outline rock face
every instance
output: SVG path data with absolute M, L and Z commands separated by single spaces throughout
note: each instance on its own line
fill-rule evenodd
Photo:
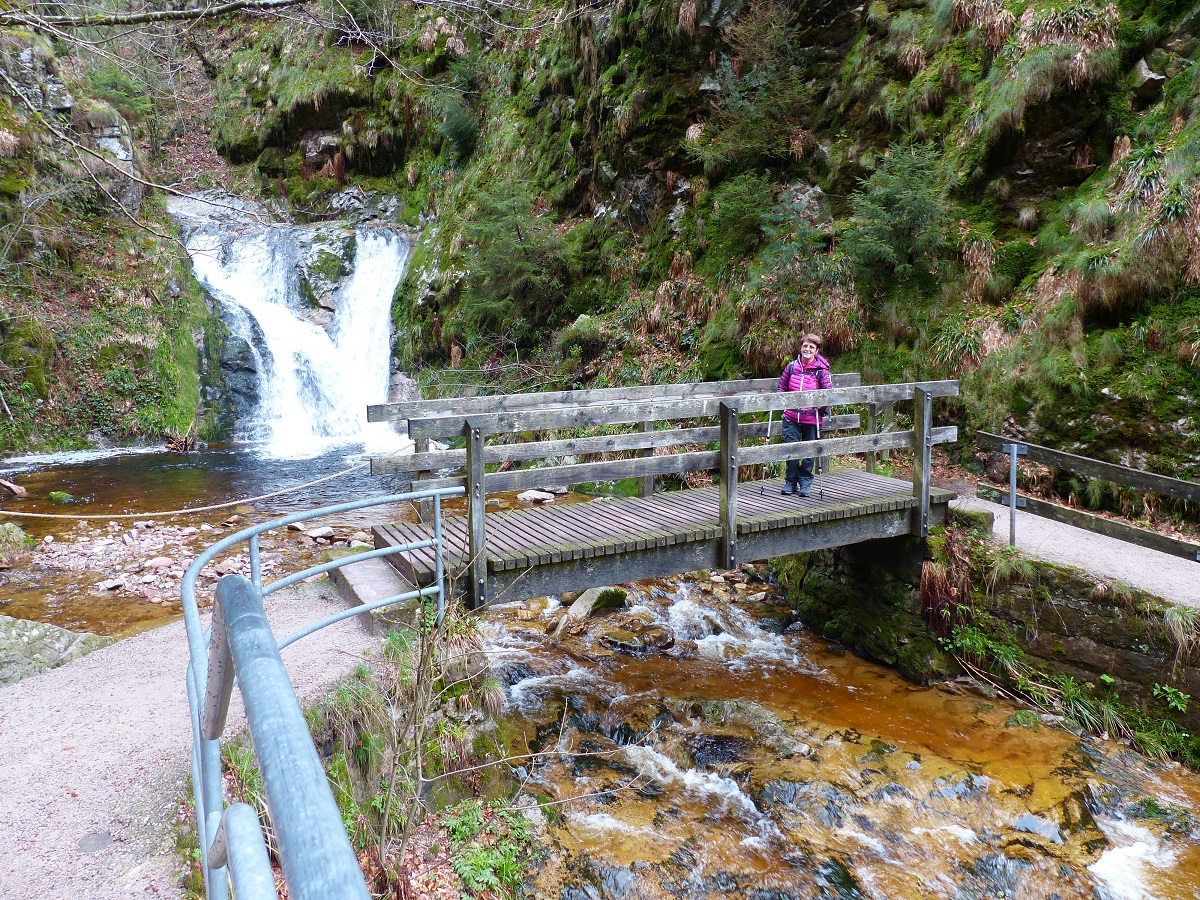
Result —
M 113 642 L 112 638 L 86 633 L 73 632 L 53 625 L 0 616 L 0 685 L 6 685 L 66 664 Z

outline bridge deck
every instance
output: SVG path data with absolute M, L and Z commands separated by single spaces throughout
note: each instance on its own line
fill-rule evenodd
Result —
M 650 498 L 601 498 L 585 503 L 550 504 L 517 510 L 488 512 L 486 520 L 487 600 L 512 600 L 718 566 L 721 538 L 718 516 L 719 497 L 717 487 L 658 493 Z M 738 493 L 738 560 L 745 561 L 911 533 L 911 512 L 917 504 L 911 483 L 848 469 L 817 477 L 810 497 L 780 495 L 782 479 L 741 484 Z M 466 567 L 467 519 L 448 514 L 443 522 L 447 569 L 451 577 L 460 578 Z M 433 550 L 423 549 L 389 557 L 401 574 L 414 584 L 429 584 L 435 575 Z M 392 546 L 428 538 L 432 525 L 400 523 L 374 528 L 376 547 Z M 931 489 L 933 518 L 941 520 L 953 492 Z

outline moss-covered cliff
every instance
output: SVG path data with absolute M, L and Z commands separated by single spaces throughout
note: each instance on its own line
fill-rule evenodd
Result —
M 498 5 L 482 13 L 371 0 L 336 9 L 318 4 L 312 17 L 229 16 L 189 33 L 185 46 L 203 73 L 214 145 L 233 163 L 237 187 L 288 200 L 297 215 L 319 218 L 336 212 L 335 196 L 349 184 L 402 197 L 402 218 L 423 232 L 396 309 L 398 355 L 406 366 L 498 371 L 500 361 L 531 363 L 538 379 L 593 384 L 774 372 L 802 327 L 821 331 L 840 368 L 874 380 L 956 375 L 965 383 L 957 422 L 1019 431 L 1045 443 L 1194 477 L 1199 463 L 1195 407 L 1200 391 L 1200 84 L 1200 12 L 1179 0 L 891 0 L 859 6 L 842 1 L 708 0 L 539 3 L 523 11 Z M 24 168 L 6 163 L 4 179 L 20 194 Z

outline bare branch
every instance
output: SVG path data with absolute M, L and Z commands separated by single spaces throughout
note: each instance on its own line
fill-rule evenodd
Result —
M 99 14 L 39 16 L 22 10 L 0 12 L 0 26 L 17 25 L 29 27 L 72 28 L 106 27 L 144 24 L 166 21 L 185 21 L 217 16 L 244 9 L 267 11 L 302 4 L 309 0 L 231 0 L 225 3 L 177 10 L 162 10 L 122 14 Z

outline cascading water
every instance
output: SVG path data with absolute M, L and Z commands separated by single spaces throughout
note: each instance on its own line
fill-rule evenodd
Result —
M 485 649 L 507 691 L 500 726 L 524 791 L 549 801 L 555 817 L 545 832 L 552 849 L 531 893 L 573 900 L 602 896 L 701 898 L 736 896 L 765 900 L 901 900 L 1059 897 L 1063 900 L 1168 900 L 1200 896 L 1200 826 L 1192 812 L 1200 798 L 1200 783 L 1176 767 L 1150 765 L 1119 745 L 1046 726 L 1026 727 L 1003 700 L 908 684 L 891 672 L 829 646 L 799 625 L 769 586 L 732 572 L 709 581 L 668 579 L 631 585 L 630 606 L 580 619 L 553 598 L 491 607 L 485 627 Z
M 329 444 L 363 440 L 371 452 L 395 451 L 401 440 L 387 425 L 367 425 L 366 406 L 388 400 L 391 299 L 404 272 L 409 246 L 407 239 L 388 229 L 359 227 L 353 231 L 353 267 L 327 302 L 335 310 L 326 328 L 301 298 L 301 279 L 315 239 L 332 235 L 349 239 L 349 230 L 255 222 L 251 216 L 201 197 L 173 202 L 171 211 L 181 222 L 197 279 L 220 304 L 232 336 L 249 350 L 249 368 L 255 373 L 254 408 L 246 420 L 238 423 L 238 438 L 262 443 L 267 455 L 293 457 L 316 454 Z

